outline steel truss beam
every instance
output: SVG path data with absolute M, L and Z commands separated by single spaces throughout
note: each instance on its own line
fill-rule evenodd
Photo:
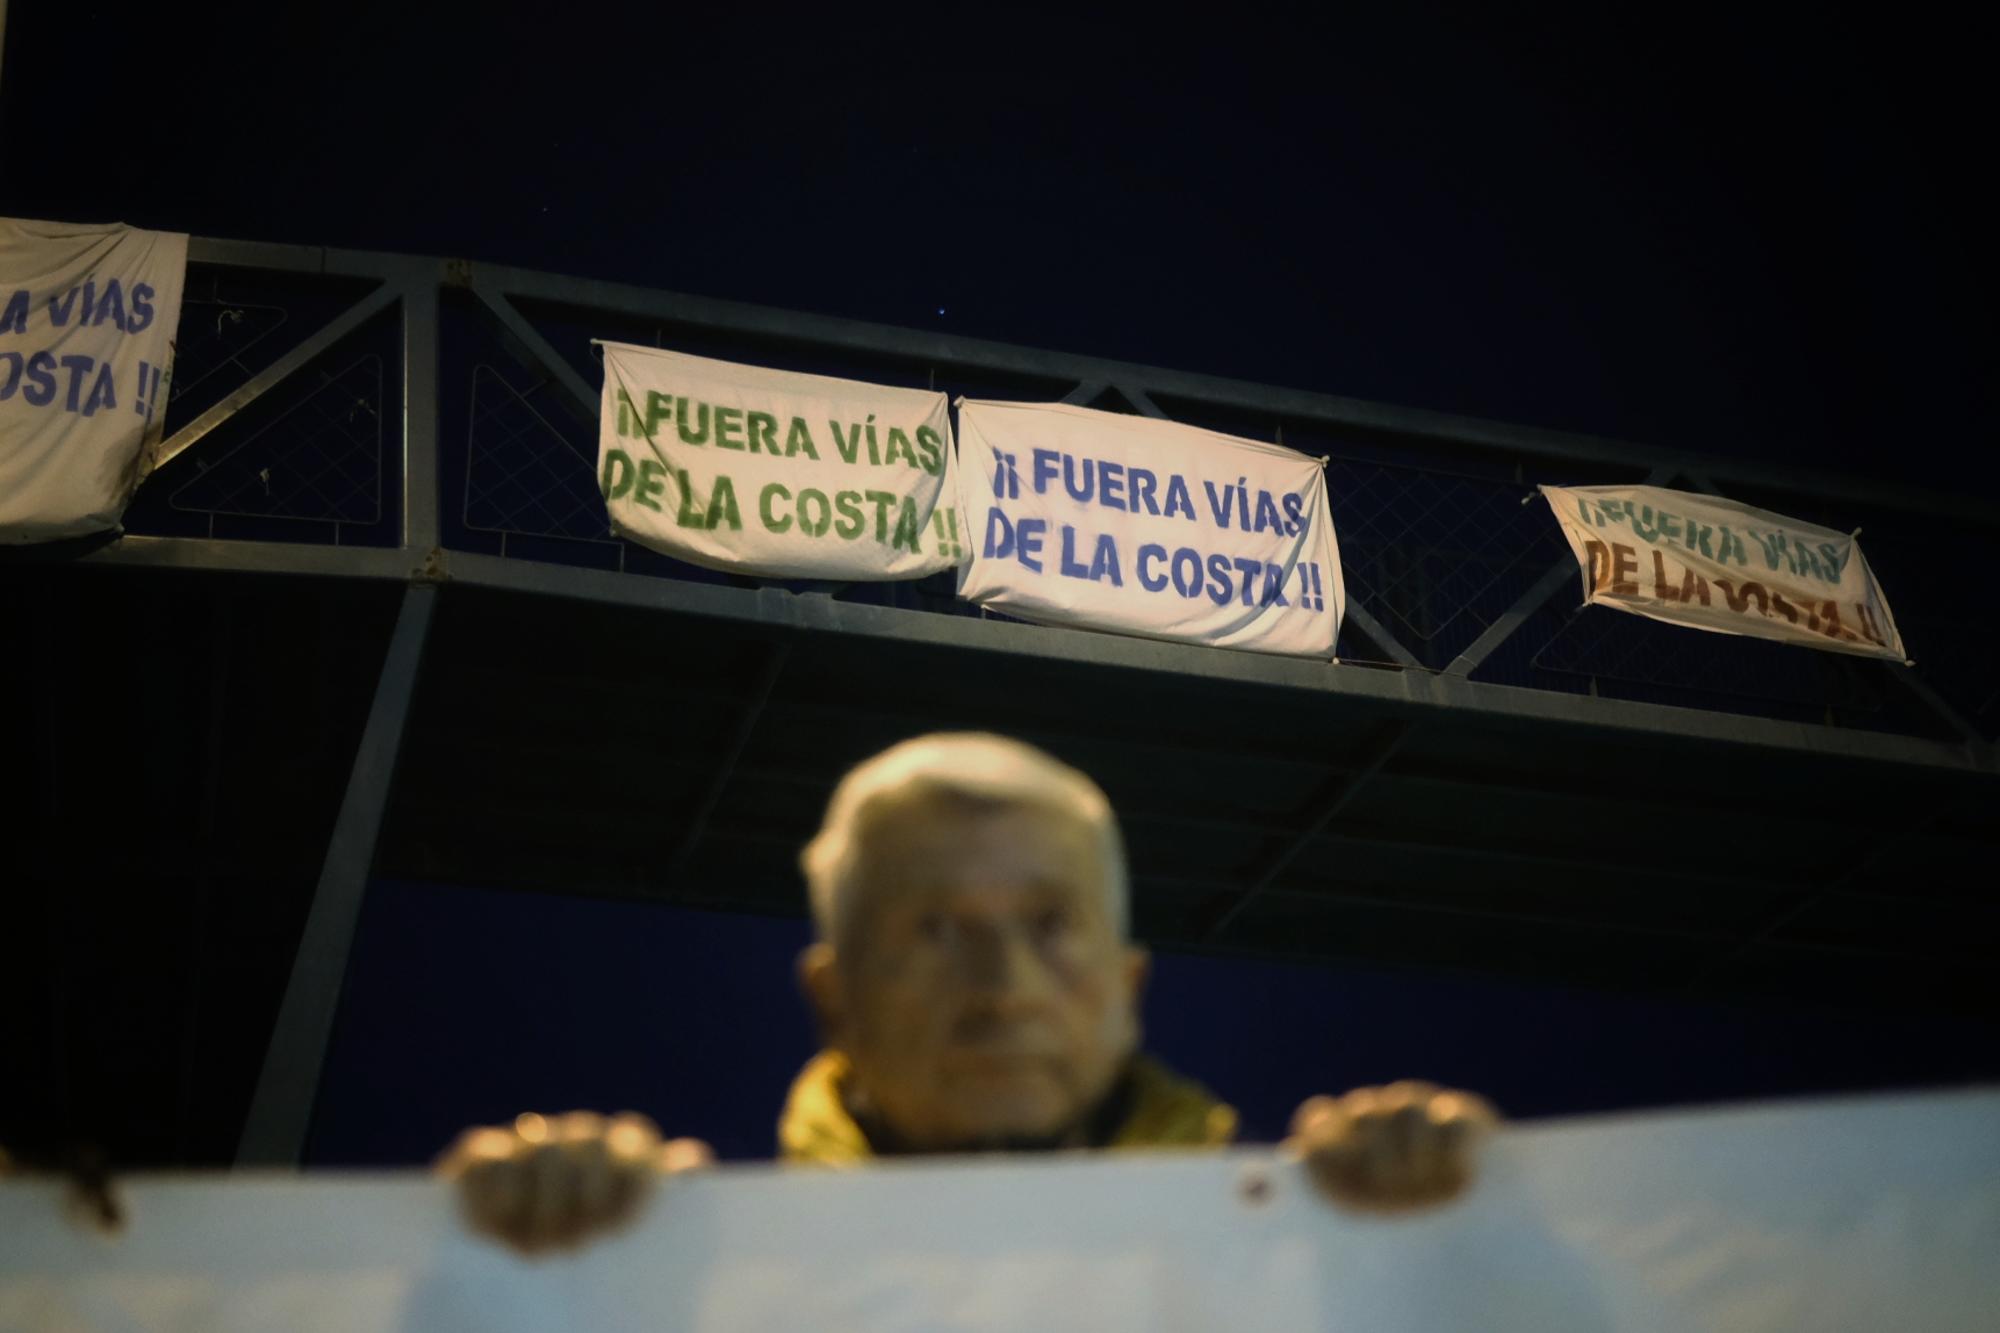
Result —
M 1144 412 L 1134 392 L 1152 400 L 1159 396 L 1282 420 L 1305 420 L 1516 460 L 1524 457 L 1598 466 L 1628 474 L 1636 453 L 1628 442 L 1294 390 L 1107 359 L 1067 354 L 988 341 L 518 269 L 477 265 L 477 280 L 508 296 L 564 307 L 697 326 L 780 343 L 811 344 L 897 357 L 923 364 L 972 368 L 1076 384 L 1091 382 L 1115 387 Z M 1649 449 L 1648 461 L 1676 472 L 1696 471 L 1727 483 L 1879 508 L 1887 507 L 1990 525 L 1997 521 L 1993 506 L 1982 499 L 1823 473 L 1807 476 L 1745 460 L 1712 458 L 1684 451 Z
M 1505 612 L 1457 656 L 1446 669 L 1448 674 L 1467 677 L 1509 638 L 1523 623 L 1543 606 L 1577 572 L 1573 558 L 1565 556 L 1554 565 Z M 1671 486 L 1675 474 L 1666 467 L 1655 467 L 1638 485 Z
M 1421 716 L 1455 715 L 1536 726 L 1555 723 L 1634 733 L 1969 773 L 1996 771 L 1990 755 L 1972 753 L 1964 746 L 1939 741 L 1478 682 L 1419 671 L 1390 672 L 1337 666 L 1318 660 L 1212 649 L 1074 629 L 1038 626 L 832 600 L 773 587 L 750 589 L 634 576 L 455 552 L 449 557 L 448 578 L 455 584 L 711 618 L 770 627 L 978 650 L 1034 660 L 1057 660 L 1317 692 Z
M 161 443 L 155 466 L 163 466 L 200 442 L 221 424 L 230 419 L 400 299 L 401 292 L 387 283 L 372 290 L 290 351 Z
M 1411 722 L 1398 720 L 1383 725 L 1369 745 L 1367 753 L 1355 771 L 1338 780 L 1330 797 L 1317 808 L 1291 839 L 1252 874 L 1240 893 L 1204 931 L 1204 939 L 1219 939 L 1243 915 L 1302 851 L 1316 840 L 1394 756 L 1414 730 Z
M 416 583 L 406 591 L 329 846 L 238 1149 L 238 1166 L 295 1166 L 301 1160 L 354 937 L 437 597 L 436 586 Z

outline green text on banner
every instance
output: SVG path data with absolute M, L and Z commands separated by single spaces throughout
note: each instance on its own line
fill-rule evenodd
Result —
M 741 365 L 640 346 L 605 342 L 598 478 L 615 531 L 635 542 L 696 565 L 746 574 L 851 581 L 907 579 L 957 566 L 965 548 L 946 395 Z
M 1716 496 L 1642 486 L 1541 487 L 1582 570 L 1584 600 L 1690 628 L 1758 637 L 1836 651 L 1903 660 L 1904 647 L 1885 598 L 1852 533 L 1844 534 Z

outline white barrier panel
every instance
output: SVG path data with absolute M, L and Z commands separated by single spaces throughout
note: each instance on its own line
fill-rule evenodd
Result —
M 419 1178 L 160 1179 L 128 1185 L 131 1228 L 117 1241 L 83 1235 L 59 1220 L 56 1189 L 43 1183 L 0 1186 L 0 1330 L 523 1330 L 1091 1330 L 1486 1330 L 1984 1330 L 2000 1326 L 2000 1093 L 1987 1091 L 1547 1124 L 1502 1134 L 1481 1188 L 1465 1203 L 1414 1220 L 1390 1221 L 1343 1216 L 1316 1200 L 1293 1168 L 1265 1152 L 912 1164 L 843 1173 L 740 1166 L 673 1183 L 632 1231 L 565 1259 L 524 1262 L 458 1231 L 447 1189 Z

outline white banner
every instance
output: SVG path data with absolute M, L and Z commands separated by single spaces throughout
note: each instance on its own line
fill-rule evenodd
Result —
M 1852 535 L 1821 528 L 1720 497 L 1642 486 L 1564 487 L 1541 486 L 1582 571 L 1585 601 L 1692 628 L 1758 637 L 1837 651 L 1902 660 L 1906 654 L 1885 598 Z
M 81 1233 L 63 1219 L 55 1186 L 0 1183 L 0 1333 L 160 1330 L 313 1333 L 555 1333 L 559 1330 L 775 1331 L 1008 1330 L 1060 1333 L 1364 1330 L 1368 1333 L 1597 1333 L 1936 1333 L 1993 1329 L 2000 1294 L 2000 1093 L 1987 1091 L 1551 1123 L 1503 1131 L 1478 1189 L 1454 1206 L 1402 1220 L 1352 1216 L 1324 1205 L 1293 1167 L 1264 1151 L 905 1162 L 854 1171 L 738 1166 L 668 1182 L 633 1228 L 569 1256 L 524 1261 L 459 1229 L 447 1187 L 416 1177 L 162 1179 L 127 1185 L 131 1226 L 116 1240 Z
M 614 528 L 632 541 L 700 566 L 748 574 L 858 581 L 912 578 L 955 567 L 965 547 L 946 395 L 734 364 L 646 347 L 606 342 L 600 425 L 599 481 Z
M 960 408 L 961 461 L 966 512 L 974 523 L 971 561 L 960 572 L 960 596 L 1021 619 L 1224 647 L 1331 658 L 1346 599 L 1320 462 L 1294 451 L 1173 422 L 1058 404 L 965 401 Z
M 186 266 L 187 236 L 112 225 L 88 226 L 0 218 L 0 543 L 38 542 L 115 529 L 136 487 L 150 471 L 162 431 Z

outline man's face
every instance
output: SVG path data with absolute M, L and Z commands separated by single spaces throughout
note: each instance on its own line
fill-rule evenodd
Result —
M 1136 1001 L 1147 963 L 1145 953 L 1123 943 L 1106 911 L 1101 855 L 1092 828 L 1075 814 L 1038 806 L 977 804 L 949 796 L 906 798 L 868 821 L 858 850 L 852 913 L 835 952 L 807 965 L 807 980 L 834 1043 L 849 1055 L 860 1090 L 892 1129 L 914 1147 L 937 1149 L 1061 1133 L 1105 1095 L 1137 1041 Z

